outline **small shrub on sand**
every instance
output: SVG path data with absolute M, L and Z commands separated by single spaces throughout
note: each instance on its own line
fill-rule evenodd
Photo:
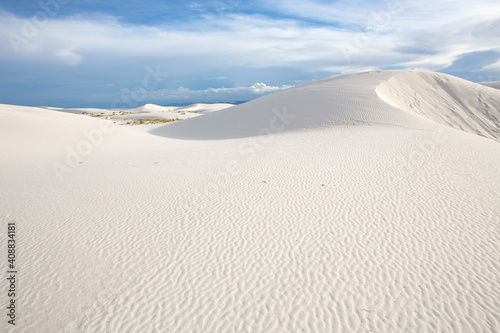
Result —
M 128 123 L 125 124 L 132 125 L 138 125 L 147 124 L 145 125 L 155 124 L 168 123 L 181 120 L 182 119 L 176 118 L 174 119 L 132 119 L 126 122 Z

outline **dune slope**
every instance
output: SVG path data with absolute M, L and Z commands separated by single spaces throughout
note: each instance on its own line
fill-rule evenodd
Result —
M 448 75 L 425 72 L 406 72 L 394 76 L 377 87 L 376 91 L 379 97 L 390 105 L 450 127 L 498 140 L 500 139 L 500 91 Z

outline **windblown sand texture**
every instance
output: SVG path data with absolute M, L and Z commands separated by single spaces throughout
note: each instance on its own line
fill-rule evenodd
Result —
M 434 72 L 384 71 L 341 76 L 294 87 L 242 104 L 168 124 L 129 126 L 55 109 L 0 105 L 0 211 L 4 225 L 13 219 L 18 225 L 19 276 L 18 325 L 12 329 L 3 318 L 0 327 L 8 332 L 500 332 L 500 90 Z M 67 165 L 68 153 L 85 147 L 86 156 L 70 157 L 70 171 L 57 174 L 53 165 Z M 0 228 L 1 244 L 6 244 L 6 227 Z M 160 112 L 164 110 L 151 107 L 136 112 Z M 6 304 L 6 292 L 1 292 L 0 303 Z M 1 260 L 2 273 L 7 260 Z

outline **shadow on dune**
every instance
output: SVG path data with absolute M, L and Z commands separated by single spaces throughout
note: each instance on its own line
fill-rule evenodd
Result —
M 154 135 L 176 139 L 191 140 L 222 140 L 243 138 L 274 134 L 303 127 L 300 114 L 296 112 L 290 103 L 286 103 L 280 93 L 275 93 L 246 103 L 193 118 L 169 124 L 149 131 L 149 133 Z

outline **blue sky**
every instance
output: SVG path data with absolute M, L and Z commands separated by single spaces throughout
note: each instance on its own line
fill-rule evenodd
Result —
M 474 81 L 500 81 L 500 4 L 497 0 L 461 1 L 369 1 L 281 0 L 269 1 L 255 0 L 173 1 L 21 0 L 14 1 L 0 0 L 0 103 L 40 106 L 122 108 L 151 103 L 163 105 L 186 104 L 197 102 L 226 102 L 245 101 L 288 87 L 336 75 L 378 69 L 421 69 L 439 71 Z

